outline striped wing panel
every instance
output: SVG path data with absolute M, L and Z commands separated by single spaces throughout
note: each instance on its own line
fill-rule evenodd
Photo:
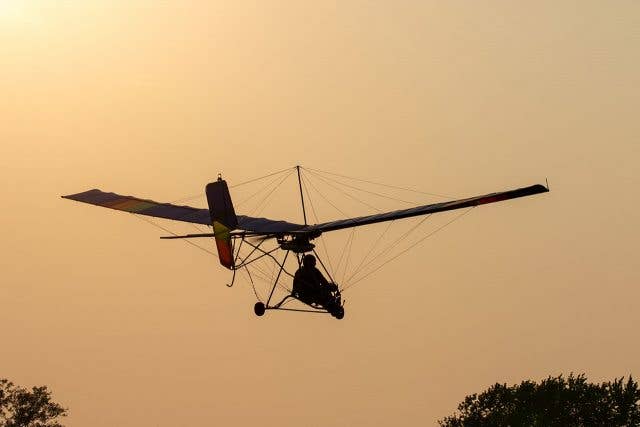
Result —
M 97 189 L 93 189 L 85 192 L 64 196 L 63 198 L 132 213 L 173 220 L 207 225 L 211 225 L 210 213 L 208 209 L 200 209 L 187 206 L 181 206 L 164 203 L 160 203 L 150 200 L 104 192 Z

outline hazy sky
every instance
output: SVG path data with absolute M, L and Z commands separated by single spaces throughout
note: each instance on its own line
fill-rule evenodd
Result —
M 0 189 L 3 193 L 0 286 L 0 375 L 24 386 L 47 384 L 70 410 L 68 426 L 297 425 L 430 425 L 452 412 L 464 396 L 498 381 L 511 383 L 570 372 L 585 373 L 594 382 L 640 372 L 638 243 L 640 236 L 639 164 L 640 106 L 640 4 L 636 1 L 489 1 L 352 1 L 330 2 L 270 1 L 72 1 L 0 0 Z M 340 322 L 328 316 L 270 313 L 258 319 L 251 310 L 256 297 L 246 283 L 227 289 L 230 274 L 215 258 L 184 243 L 159 240 L 163 232 L 130 215 L 63 200 L 58 196 L 95 188 L 170 202 L 198 193 L 221 172 L 231 185 L 297 164 L 440 194 L 467 196 L 549 181 L 552 193 L 478 208 L 346 292 L 346 318 Z M 271 210 L 279 218 L 301 220 L 294 181 L 287 181 L 291 191 Z

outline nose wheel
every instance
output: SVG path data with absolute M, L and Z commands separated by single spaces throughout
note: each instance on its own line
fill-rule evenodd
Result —
M 257 302 L 254 306 L 254 312 L 257 316 L 261 316 L 264 315 L 266 308 L 263 302 Z

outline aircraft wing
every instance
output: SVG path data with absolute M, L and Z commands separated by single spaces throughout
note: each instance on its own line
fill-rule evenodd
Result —
M 537 184 L 532 186 L 463 199 L 426 205 L 383 213 L 328 222 L 312 225 L 307 225 L 292 223 L 285 221 L 237 215 L 238 224 L 237 229 L 242 230 L 252 235 L 266 235 L 331 231 L 417 216 L 470 207 L 548 192 L 548 188 Z M 157 202 L 150 200 L 104 192 L 96 188 L 85 192 L 64 196 L 63 198 L 132 213 L 167 219 L 207 225 L 211 225 L 210 213 L 208 209 L 190 207 Z
M 208 209 L 202 209 L 186 206 L 175 205 L 167 203 L 160 203 L 150 200 L 142 199 L 130 196 L 126 196 L 105 192 L 97 189 L 93 189 L 85 192 L 64 196 L 63 198 L 132 213 L 173 220 L 207 225 L 211 225 L 211 221 L 210 214 Z
M 126 212 L 179 221 L 206 225 L 211 226 L 211 219 L 209 210 L 205 208 L 199 208 L 163 203 L 131 196 L 126 196 L 108 192 L 104 192 L 98 189 L 93 189 L 80 193 L 62 196 L 63 198 Z M 306 226 L 285 221 L 237 215 L 238 229 L 247 231 L 251 234 L 262 235 L 291 232 L 302 229 Z
M 347 219 L 338 220 L 309 226 L 303 231 L 317 231 L 324 232 L 354 227 L 417 216 L 470 207 L 486 204 L 548 192 L 548 189 L 542 185 L 537 184 L 532 186 L 463 199 L 426 205 L 383 213 Z

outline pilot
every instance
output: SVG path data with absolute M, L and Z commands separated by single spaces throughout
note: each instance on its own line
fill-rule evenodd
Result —
M 316 257 L 310 254 L 303 256 L 302 265 L 295 273 L 293 283 L 293 294 L 297 296 L 303 301 L 309 303 L 315 302 L 325 306 L 330 302 L 332 298 L 331 293 L 337 290 L 337 286 L 333 283 L 329 283 L 320 271 L 316 266 Z

